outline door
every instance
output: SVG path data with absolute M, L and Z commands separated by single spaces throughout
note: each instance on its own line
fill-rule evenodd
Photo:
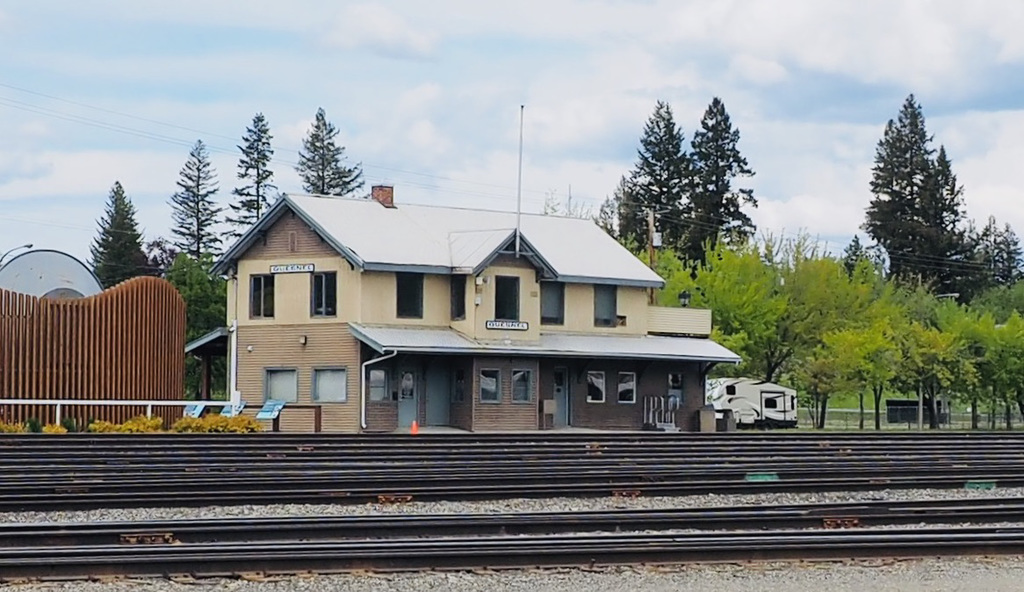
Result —
M 554 368 L 554 397 L 556 408 L 554 416 L 554 427 L 567 427 L 570 422 L 570 408 L 569 410 L 570 399 L 568 375 L 568 370 L 565 368 Z
M 431 426 L 449 426 L 449 414 L 451 402 L 451 391 L 449 370 L 447 364 L 435 363 L 429 367 L 426 373 L 426 419 L 425 424 Z
M 410 370 L 405 370 L 400 373 L 398 393 L 398 422 L 399 428 L 406 428 L 411 426 L 412 422 L 417 419 L 418 405 L 418 400 L 417 377 L 416 373 Z

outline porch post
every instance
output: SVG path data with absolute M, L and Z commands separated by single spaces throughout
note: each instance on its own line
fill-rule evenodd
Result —
M 211 357 L 209 353 L 205 353 L 202 357 L 202 375 L 201 396 L 201 400 L 207 401 L 211 401 Z

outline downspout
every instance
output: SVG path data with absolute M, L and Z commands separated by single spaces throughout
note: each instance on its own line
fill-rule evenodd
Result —
M 229 375 L 230 389 L 229 398 L 233 408 L 237 408 L 241 403 L 241 394 L 238 390 L 238 340 L 237 336 L 238 326 L 237 320 L 238 300 L 238 280 L 237 271 L 232 279 L 234 293 L 232 317 L 229 336 L 231 355 L 231 362 L 229 370 Z
M 368 360 L 361 364 L 360 389 L 360 425 L 364 431 L 367 427 L 367 398 L 366 394 L 367 388 L 367 371 L 370 365 L 385 361 L 394 357 L 399 353 L 395 350 L 382 356 Z

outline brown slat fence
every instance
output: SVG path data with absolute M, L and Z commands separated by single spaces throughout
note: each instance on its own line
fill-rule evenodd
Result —
M 43 299 L 0 289 L 0 404 L 5 399 L 140 400 L 140 406 L 62 406 L 62 417 L 73 417 L 80 427 L 90 419 L 119 422 L 146 412 L 146 400 L 182 400 L 184 392 L 184 347 L 186 316 L 185 305 L 178 291 L 164 279 L 139 276 L 94 296 L 76 300 L 57 300 Z M 33 417 L 45 424 L 56 420 L 56 408 L 51 405 L 0 405 L 0 419 L 10 422 L 23 422 Z M 153 406 L 153 415 L 163 417 L 166 424 L 182 415 L 182 407 Z

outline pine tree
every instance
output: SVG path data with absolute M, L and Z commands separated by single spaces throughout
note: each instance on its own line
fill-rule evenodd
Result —
M 626 190 L 627 179 L 621 178 L 618 186 L 612 196 L 607 197 L 601 205 L 597 214 L 594 218 L 595 223 L 616 240 L 619 236 L 618 227 L 618 223 L 623 196 Z
M 104 288 L 108 288 L 133 277 L 146 275 L 147 258 L 142 249 L 142 238 L 135 216 L 135 209 L 119 181 L 115 182 L 110 193 L 103 218 L 99 222 L 99 234 L 91 247 L 91 263 L 95 274 Z
M 646 248 L 648 244 L 648 211 L 653 209 L 655 213 L 655 229 L 663 234 L 664 245 L 677 245 L 682 237 L 682 228 L 679 223 L 686 198 L 690 166 L 688 157 L 683 148 L 684 135 L 681 129 L 676 125 L 671 108 L 667 103 L 658 100 L 653 113 L 645 125 L 638 152 L 638 160 L 626 183 L 619 186 L 619 209 L 618 232 L 621 239 L 633 242 L 642 248 Z
M 277 187 L 273 184 L 273 171 L 268 168 L 274 151 L 271 146 L 272 137 L 267 121 L 262 113 L 256 113 L 242 140 L 243 144 L 237 148 L 242 152 L 238 164 L 237 178 L 245 184 L 232 190 L 232 194 L 238 198 L 237 202 L 228 204 L 233 214 L 228 216 L 225 221 L 235 227 L 227 235 L 233 238 L 238 238 L 255 223 L 268 208 L 271 196 Z
M 733 187 L 733 181 L 739 177 L 752 177 L 754 173 L 738 149 L 740 131 L 734 128 L 722 100 L 716 96 L 704 113 L 699 130 L 695 132 L 691 145 L 692 183 L 689 202 L 683 209 L 686 225 L 682 250 L 688 261 L 703 262 L 705 243 L 710 241 L 712 247 L 720 236 L 727 242 L 744 241 L 753 234 L 754 226 L 748 215 L 741 210 L 743 206 L 758 206 L 751 189 Z
M 843 252 L 842 261 L 843 265 L 846 270 L 848 275 L 852 276 L 859 262 L 864 259 L 868 258 L 868 253 L 857 235 L 855 235 Z
M 863 227 L 875 242 L 885 250 L 889 263 L 890 276 L 919 278 L 941 293 L 956 293 L 966 298 L 966 293 L 973 290 L 978 280 L 975 249 L 966 230 L 966 218 L 963 208 L 963 190 L 952 171 L 952 165 L 944 148 L 940 147 L 938 155 L 930 145 L 932 138 L 927 132 L 922 108 L 911 94 L 905 101 L 896 120 L 889 120 L 877 148 L 870 187 L 874 196 L 867 210 L 867 219 Z
M 362 172 L 359 164 L 349 168 L 343 164 L 345 148 L 336 144 L 338 132 L 334 125 L 326 120 L 324 108 L 319 108 L 316 114 L 314 122 L 303 142 L 303 148 L 299 154 L 299 162 L 296 169 L 302 181 L 303 190 L 309 193 L 325 195 L 346 196 L 358 191 L 363 185 Z
M 170 231 L 178 238 L 171 243 L 183 253 L 195 259 L 207 254 L 218 255 L 222 239 L 216 228 L 222 208 L 217 206 L 214 197 L 218 190 L 216 175 L 204 144 L 200 139 L 190 151 L 188 159 L 180 172 L 180 178 L 177 184 L 180 190 L 171 197 L 173 227 Z
M 1000 228 L 994 216 L 990 216 L 987 225 L 979 232 L 969 232 L 977 246 L 977 262 L 979 266 L 983 267 L 987 276 L 984 288 L 998 285 L 1009 286 L 1021 279 L 1022 250 L 1017 236 L 1008 223 Z

